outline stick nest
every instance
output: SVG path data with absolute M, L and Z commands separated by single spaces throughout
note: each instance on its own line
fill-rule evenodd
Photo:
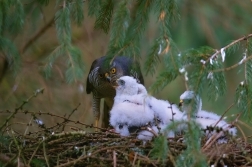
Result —
M 127 137 L 122 137 L 119 135 L 110 131 L 104 131 L 92 133 L 88 133 L 82 130 L 67 132 L 61 132 L 54 134 L 47 128 L 44 129 L 36 132 L 24 135 L 19 135 L 12 130 L 7 131 L 7 135 L 1 136 L 1 140 L 0 147 L 1 151 L 0 156 L 0 165 L 2 164 L 6 166 L 28 166 L 74 166 L 78 167 L 85 166 L 132 166 L 136 165 L 143 166 L 175 166 L 175 161 L 174 160 L 186 147 L 183 142 L 183 136 L 179 136 L 167 139 L 169 151 L 164 162 L 158 158 L 154 158 L 151 153 L 155 145 L 153 141 L 145 142 L 136 139 L 135 136 Z M 252 145 L 243 141 L 241 138 L 230 138 L 229 143 L 221 144 L 216 143 L 206 146 L 206 139 L 202 138 L 202 151 L 206 158 L 209 165 L 222 166 L 244 166 L 252 165 Z

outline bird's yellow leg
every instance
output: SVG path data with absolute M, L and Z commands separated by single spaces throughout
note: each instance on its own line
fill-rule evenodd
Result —
M 99 123 L 99 119 L 96 118 L 95 121 L 95 129 L 96 133 L 98 131 L 98 127 L 97 129 Z

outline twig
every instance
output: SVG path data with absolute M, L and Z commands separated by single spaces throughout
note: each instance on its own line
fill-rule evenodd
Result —
M 25 159 L 22 153 L 22 148 L 20 148 L 20 147 L 17 140 L 16 139 L 14 135 L 14 131 L 10 131 L 12 132 L 11 135 L 12 133 L 12 138 L 16 147 L 18 151 L 17 158 L 17 165 L 20 166 L 21 166 L 21 163 L 23 166 L 23 163 L 20 162 L 20 158 L 21 156 L 25 164 Z
M 232 46 L 233 45 L 234 45 L 239 42 L 243 40 L 247 40 L 247 39 L 252 37 L 252 34 L 249 34 L 236 40 L 232 42 L 226 46 L 221 49 L 216 51 L 213 55 L 206 60 L 205 63 L 209 62 L 210 60 L 218 56 L 219 53 L 221 53 L 221 51 L 226 49 Z
M 50 167 L 47 155 L 46 152 L 45 141 L 44 138 L 42 144 L 43 142 L 43 150 L 44 156 L 47 166 L 48 167 Z
M 210 148 L 213 143 L 220 137 L 224 134 L 223 131 L 226 131 L 233 126 L 234 123 L 237 122 L 241 114 L 238 114 L 238 115 L 235 121 L 234 120 L 232 124 L 231 124 L 222 131 L 213 135 L 214 136 L 211 136 L 202 148 L 202 150 L 203 152 L 207 150 L 209 148 Z
M 21 51 L 20 50 L 21 54 L 25 53 L 25 52 L 30 46 L 35 41 L 46 32 L 47 29 L 51 27 L 51 26 L 54 22 L 54 17 L 52 17 L 48 23 L 43 26 L 45 27 L 43 27 L 28 40 L 24 45 Z
M 68 115 L 67 119 L 69 119 L 74 112 L 77 111 L 77 110 L 81 103 L 79 103 L 76 108 L 75 107 L 69 115 Z M 65 124 L 64 124 L 62 128 L 62 130 L 63 132 L 65 128 Z M 68 122 L 66 121 L 65 119 L 63 123 L 66 123 Z
M 203 147 L 202 148 L 203 153 L 204 152 L 213 145 L 214 142 L 220 137 L 224 134 L 222 130 L 221 132 L 217 133 L 210 137 Z
M 116 167 L 117 165 L 116 153 L 117 152 L 113 151 L 113 167 Z
M 29 128 L 33 119 L 33 117 L 32 117 L 27 125 L 26 130 L 25 128 L 24 137 L 26 135 Z
M 244 125 L 242 126 L 246 126 L 248 129 L 252 130 L 252 127 L 243 122 L 239 120 L 238 119 L 238 123 Z M 252 136 L 251 135 L 251 137 L 252 137 Z
M 27 165 L 30 166 L 30 164 L 32 160 L 40 146 L 44 141 L 43 141 L 39 142 L 39 143 L 31 156 L 29 160 Z
M 104 131 L 108 130 L 106 128 L 102 128 L 91 125 L 86 124 L 79 121 L 75 121 L 70 119 L 66 119 L 65 117 L 53 114 L 48 112 L 49 113 L 43 112 L 39 112 L 42 114 L 46 114 L 47 115 L 56 117 L 61 118 L 68 121 L 69 122 L 71 122 L 77 124 L 83 125 L 87 127 L 100 129 L 101 130 L 106 130 Z
M 222 72 L 231 70 L 239 66 L 240 65 L 241 65 L 247 62 L 248 60 L 252 59 L 252 55 L 248 57 L 243 61 L 240 63 L 239 61 L 238 63 L 226 68 L 218 69 L 210 71 L 212 72 Z
M 234 105 L 234 103 L 232 103 L 228 108 L 221 116 L 219 120 L 217 121 L 213 127 L 216 127 L 218 123 L 222 120 L 224 116 Z
M 57 167 L 72 166 L 74 164 L 75 164 L 80 161 L 90 157 L 89 155 L 85 155 L 87 156 L 82 156 L 77 159 L 76 159 L 72 161 L 70 161 L 66 163 L 60 165 Z M 102 148 L 93 152 L 91 155 L 94 155 L 102 151 L 114 148 L 118 148 L 123 147 L 125 148 L 125 146 L 111 146 L 113 147 L 108 147 Z
M 135 164 L 135 162 L 137 158 L 138 153 L 136 152 L 134 152 L 134 157 L 132 165 L 133 167 Z
M 6 119 L 5 118 L 5 122 L 1 125 L 0 130 L 1 132 L 2 130 L 13 116 L 21 109 L 22 109 L 25 104 L 29 102 L 32 98 L 36 97 L 39 93 L 43 93 L 44 89 L 43 87 L 42 89 L 38 89 L 38 90 L 34 92 L 35 93 L 26 100 L 24 101 L 23 102 L 20 106 L 16 108 L 14 112 Z
M 244 73 L 245 83 L 246 85 L 248 83 L 247 76 L 248 78 L 247 73 L 247 63 L 245 63 L 244 66 Z M 244 55 L 245 53 L 244 57 L 246 58 L 247 61 L 246 55 L 247 57 L 248 49 L 246 48 L 250 47 L 248 45 L 248 39 L 246 39 L 246 47 Z M 245 62 L 241 60 L 243 62 L 241 64 Z M 252 55 L 251 56 L 252 58 Z

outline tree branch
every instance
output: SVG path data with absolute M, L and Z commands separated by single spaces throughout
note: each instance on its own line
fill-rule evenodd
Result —
M 221 53 L 221 51 L 226 49 L 232 46 L 233 45 L 234 45 L 239 42 L 243 40 L 247 40 L 247 39 L 252 37 L 252 34 L 249 34 L 232 42 L 226 46 L 220 49 L 221 50 L 216 50 L 216 52 L 209 58 L 204 62 L 206 63 L 210 61 L 210 60 L 218 56 L 219 53 Z
M 238 62 L 238 63 L 226 68 L 218 69 L 210 71 L 212 72 L 219 72 L 228 71 L 237 67 L 240 65 L 244 64 L 245 63 L 249 60 L 252 59 L 252 55 L 251 55 L 245 59 L 242 63 L 240 62 Z
M 21 51 L 20 50 L 21 54 L 25 53 L 25 51 L 29 48 L 32 43 L 33 43 L 48 30 L 54 22 L 54 17 L 52 17 L 48 23 L 43 26 L 45 27 L 43 27 L 32 36 L 24 45 Z

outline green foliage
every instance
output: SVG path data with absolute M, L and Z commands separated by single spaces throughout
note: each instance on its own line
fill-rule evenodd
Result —
M 171 42 L 172 41 L 169 37 L 171 36 L 169 31 L 171 20 L 177 18 L 178 14 L 177 8 L 176 4 L 174 0 L 164 1 L 165 0 L 160 0 L 154 4 L 154 11 L 158 14 L 159 26 L 160 31 L 159 36 L 155 42 L 154 43 L 147 57 L 147 59 L 145 63 L 145 68 L 146 74 L 151 73 L 152 75 L 155 71 L 155 68 L 157 65 L 159 61 L 159 56 L 161 55 L 165 55 L 170 52 Z
M 108 33 L 110 27 L 110 23 L 112 16 L 114 8 L 114 4 L 113 0 L 105 0 L 107 1 L 102 1 L 101 8 L 97 17 L 95 24 L 95 28 L 100 29 L 101 29 L 106 33 Z
M 37 0 L 41 5 L 45 5 L 45 6 L 49 4 L 49 0 Z
M 159 136 L 158 137 L 154 139 L 154 144 L 153 142 L 154 146 L 153 149 L 151 151 L 151 157 L 154 158 L 160 159 L 163 163 L 164 163 L 167 158 L 168 150 L 169 149 L 168 146 L 167 138 L 165 136 L 161 135 Z
M 70 11 L 69 7 L 66 3 L 65 6 L 61 9 L 58 10 L 55 16 L 55 19 L 57 34 L 59 42 L 66 46 L 71 44 L 71 28 Z
M 187 147 L 178 157 L 176 161 L 176 166 L 183 167 L 193 166 L 202 167 L 208 166 L 206 160 L 204 156 L 201 152 L 201 131 L 199 127 L 200 127 L 195 121 L 191 120 L 192 121 L 186 122 L 187 128 L 187 129 L 184 136 L 184 140 L 185 144 Z
M 206 67 L 208 71 L 207 77 L 206 75 L 204 79 L 206 81 L 207 87 L 208 87 L 207 92 L 209 98 L 214 98 L 216 101 L 220 95 L 221 96 L 225 93 L 226 89 L 226 80 L 224 76 L 224 72 L 211 72 L 217 69 L 221 69 L 223 66 L 223 64 L 218 61 L 214 61 L 213 64 L 207 64 Z
M 251 100 L 252 98 L 252 89 L 251 85 L 245 84 L 244 82 L 240 82 L 242 83 L 237 87 L 236 92 L 235 98 L 235 102 L 238 108 L 242 113 L 246 115 L 249 114 L 248 116 L 251 118 L 252 107 L 251 103 L 252 104 Z
M 65 56 L 66 60 L 66 64 L 67 68 L 65 73 L 66 81 L 69 83 L 75 81 L 75 82 L 83 77 L 84 73 L 84 65 L 81 56 L 81 51 L 77 48 L 73 46 L 72 47 L 71 38 L 71 14 L 76 22 L 76 23 L 80 25 L 84 17 L 83 12 L 83 2 L 82 0 L 78 0 L 74 2 L 69 1 L 63 2 L 63 7 L 57 11 L 56 16 L 55 14 L 55 19 L 57 34 L 59 41 L 60 45 L 51 53 L 47 59 L 47 63 L 44 69 L 46 77 L 50 77 L 51 75 L 51 70 L 56 59 L 61 56 Z
M 220 69 L 223 67 L 223 63 L 220 59 L 216 58 L 211 58 L 211 57 L 214 53 L 214 49 L 213 49 L 209 47 L 202 47 L 198 49 L 191 49 L 182 54 L 182 64 L 183 68 L 187 68 L 188 74 L 188 81 L 189 87 L 195 91 L 197 93 L 201 94 L 203 91 L 203 89 L 207 88 L 208 97 L 217 100 L 217 98 L 225 93 L 226 87 L 226 81 L 223 72 L 215 72 L 215 70 Z
M 229 47 L 225 50 L 225 51 L 228 59 L 228 56 L 232 55 L 237 53 L 241 47 L 241 43 L 239 42 L 237 43 L 236 44 Z M 233 41 L 228 42 L 231 43 L 235 41 Z
M 1 133 L 0 136 L 0 145 L 5 146 L 3 147 L 8 147 L 8 146 L 10 143 L 10 138 L 7 136 L 3 136 Z
M 245 70 L 246 74 L 245 74 L 246 76 L 246 83 L 248 84 L 252 84 L 252 58 L 250 58 L 245 64 L 246 72 Z M 249 57 L 247 56 L 252 57 L 252 40 L 248 40 L 247 42 L 247 46 L 246 46 L 247 48 L 245 49 L 244 56 Z
M 83 11 L 84 1 L 82 0 L 75 0 L 75 2 L 71 3 L 71 9 L 73 18 L 75 22 L 79 25 L 81 25 L 83 20 L 84 20 L 84 9 Z
M 31 166 L 38 167 L 46 167 L 47 166 L 46 162 L 40 159 L 38 159 L 34 158 L 33 160 L 32 158 L 31 165 Z
M 61 56 L 64 52 L 64 50 L 63 50 L 61 45 L 56 48 L 54 50 L 50 55 L 50 56 L 47 57 L 46 61 L 46 65 L 44 67 L 44 73 L 46 77 L 46 78 L 50 78 L 52 75 L 51 76 L 53 64 L 59 56 Z
M 88 3 L 88 15 L 91 16 L 96 16 L 97 17 L 99 13 L 101 6 L 102 0 L 89 0 Z
M 153 158 L 157 158 L 163 162 L 163 163 L 169 158 L 173 156 L 168 156 L 169 152 L 169 144 L 166 137 L 169 132 L 174 132 L 179 126 L 183 126 L 184 128 L 184 139 L 183 137 L 184 142 L 182 142 L 186 145 L 186 149 L 176 158 L 176 161 L 174 165 L 187 167 L 188 166 L 200 166 L 204 167 L 207 166 L 206 158 L 205 157 L 201 152 L 201 142 L 202 132 L 199 125 L 196 123 L 194 119 L 189 120 L 191 121 L 180 121 L 172 122 L 165 130 L 163 135 L 158 136 L 154 141 L 154 146 L 152 150 L 151 151 L 151 157 Z
M 244 81 L 241 81 L 236 90 L 235 101 L 236 104 L 238 109 L 245 115 L 249 117 L 251 120 L 252 104 L 251 106 L 252 92 L 252 85 L 251 87 L 252 81 L 252 59 L 251 55 L 252 51 L 252 41 L 247 39 L 243 53 L 243 57 L 238 64 L 240 64 L 244 63 Z M 247 57 L 247 61 L 246 59 Z
M 154 2 L 153 0 L 149 0 L 143 1 L 139 0 L 136 3 L 135 7 L 134 5 L 134 14 L 132 17 L 134 18 L 130 23 L 126 33 L 126 37 L 124 41 L 123 49 L 122 53 L 124 54 L 122 55 L 130 55 L 135 58 L 139 58 L 140 54 L 140 49 L 142 36 L 145 31 L 148 24 L 149 19 L 149 15 L 153 7 Z
M 21 30 L 23 28 L 24 20 L 24 12 L 22 3 L 18 0 L 3 0 L 1 1 L 0 2 L 0 52 L 2 52 L 8 61 L 9 64 L 14 71 L 16 73 L 20 67 L 20 56 L 16 46 L 11 38 L 15 37 Z
M 18 0 L 2 0 L 0 3 L 0 34 L 2 35 L 6 33 L 8 34 L 15 35 L 23 28 L 24 20 L 24 12 L 22 3 Z
M 20 57 L 19 53 L 16 47 L 11 40 L 8 39 L 0 36 L 0 52 L 3 52 L 6 57 L 8 61 L 11 66 L 10 66 L 14 71 L 16 73 L 20 67 L 21 60 Z
M 81 53 L 79 49 L 75 47 L 70 47 L 72 48 L 69 48 L 68 60 L 67 61 L 67 69 L 65 74 L 66 76 L 67 82 L 70 83 L 74 81 L 76 82 L 76 79 L 81 79 L 84 74 L 84 65 L 82 60 Z
M 153 75 L 155 73 L 155 69 L 158 63 L 160 63 L 160 57 L 162 50 L 162 46 L 163 48 L 162 42 L 159 41 L 161 40 L 156 40 L 156 41 L 152 47 L 151 50 L 147 56 L 147 59 L 145 63 L 144 69 L 146 73 L 146 74 L 151 73 Z
M 113 16 L 111 31 L 110 36 L 110 40 L 109 51 L 107 52 L 107 56 L 110 57 L 112 57 L 118 53 L 123 46 L 123 42 L 126 36 L 126 30 L 127 30 L 130 19 L 129 13 L 129 9 L 127 8 L 128 2 L 127 0 L 122 0 L 118 5 L 118 6 L 114 12 L 114 18 Z M 131 56 L 130 54 L 129 56 Z

